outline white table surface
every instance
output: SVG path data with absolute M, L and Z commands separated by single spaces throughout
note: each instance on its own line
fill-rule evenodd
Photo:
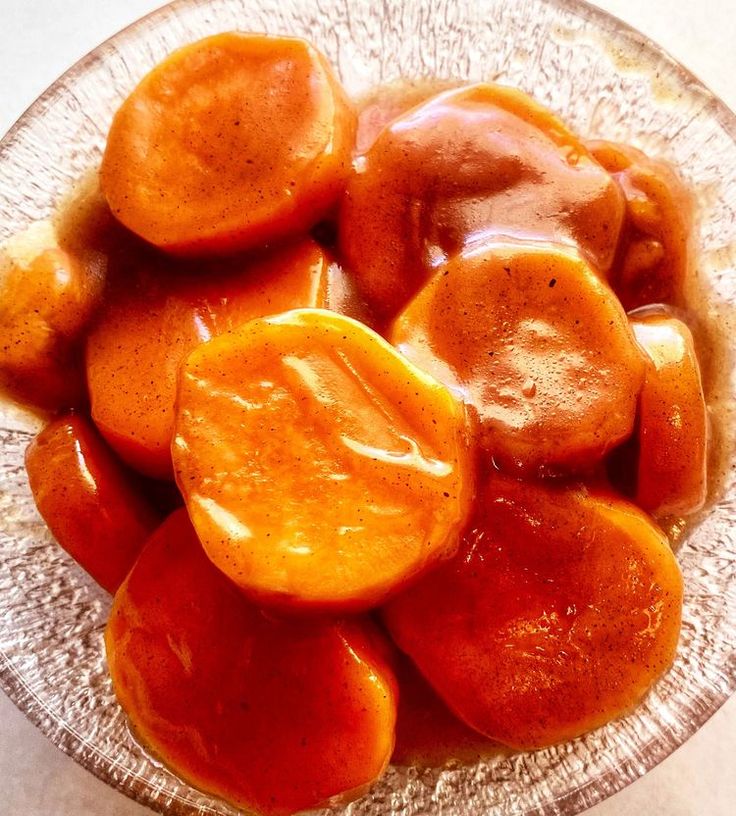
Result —
M 0 136 L 32 101 L 69 65 L 123 26 L 160 5 L 156 0 L 0 0 Z M 0 816 L 143 816 L 150 812 L 108 788 L 51 745 L 0 692 Z M 729 816 L 736 810 L 736 701 L 734 697 L 688 742 L 649 774 L 607 801 L 587 812 L 586 816 Z M 696 73 L 706 84 L 736 110 L 736 0 L 599 0 L 599 5 L 640 29 Z

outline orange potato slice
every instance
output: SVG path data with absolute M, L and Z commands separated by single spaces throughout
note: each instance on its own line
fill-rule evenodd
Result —
M 473 472 L 464 410 L 447 389 L 408 363 L 384 340 L 357 321 L 322 310 L 299 310 L 252 322 L 193 351 L 183 366 L 179 385 L 173 457 L 177 480 L 203 547 L 215 564 L 250 595 L 272 605 L 351 610 L 370 607 L 385 599 L 426 568 L 455 551 L 473 493 Z
M 624 714 L 635 705 L 673 660 L 679 635 L 683 586 L 678 566 L 664 535 L 637 507 L 609 493 L 589 491 L 582 487 L 558 488 L 497 476 L 487 481 L 458 555 L 386 606 L 384 617 L 395 642 L 414 662 L 451 709 L 466 723 L 487 736 L 513 748 L 533 749 L 568 740 Z
M 110 450 L 105 445 L 89 421 L 78 415 L 67 415 L 54 420 L 37 435 L 26 450 L 25 463 L 30 486 L 37 508 L 60 545 L 106 590 L 114 593 L 130 570 L 147 538 L 160 522 L 160 515 L 134 483 Z
M 708 431 L 707 412 L 693 338 L 687 326 L 676 318 L 660 315 L 632 316 L 631 322 L 636 339 L 648 356 L 645 379 L 640 398 L 638 439 L 639 445 L 636 498 L 637 504 L 656 517 L 690 514 L 700 509 L 705 502 L 707 489 L 707 449 Z
M 333 796 L 358 794 L 381 774 L 388 763 L 394 741 L 397 689 L 380 634 L 369 620 L 281 621 L 257 609 L 207 560 L 183 509 L 172 514 L 149 541 L 127 580 L 117 593 L 106 633 L 107 656 L 115 692 L 137 737 L 166 765 L 193 785 L 250 812 L 279 816 L 317 806 Z
M 261 245 L 290 233 L 305 230 L 321 218 L 341 194 L 350 166 L 357 117 L 325 58 L 304 40 L 231 32 L 211 36 L 175 51 L 142 80 L 114 116 L 101 168 L 102 187 L 113 213 L 131 230 L 157 247 L 179 254 L 225 253 Z
M 0 388 L 13 398 L 32 407 L 48 410 L 76 407 L 84 403 L 86 398 L 78 345 L 81 336 L 98 304 L 102 287 L 102 272 L 80 263 L 70 254 L 59 248 L 50 225 L 42 223 L 15 238 L 0 253 L 0 330 L 3 340 L 0 346 Z
M 626 199 L 626 216 L 616 263 L 611 271 L 610 282 L 627 310 L 654 303 L 681 304 L 691 254 L 690 239 L 693 223 L 693 198 L 673 167 L 667 162 L 652 158 L 631 146 L 596 140 L 587 145 L 593 155 L 614 177 L 620 185 Z
M 488 246 L 459 255 L 432 279 L 397 318 L 388 337 L 408 359 L 456 391 L 479 414 L 482 444 L 501 466 L 531 472 L 550 473 L 593 465 L 633 431 L 637 400 L 643 377 L 643 360 L 619 301 L 591 267 L 571 250 L 547 244 L 504 244 Z
M 173 431 L 176 378 L 181 363 L 195 346 L 254 318 L 298 307 L 330 305 L 334 286 L 338 286 L 341 273 L 313 241 L 304 240 L 286 248 L 217 265 L 183 267 L 151 254 L 132 259 L 134 274 L 121 278 L 118 287 L 106 302 L 86 344 L 86 366 L 92 417 L 107 441 L 126 462 L 144 474 L 158 478 L 172 478 L 170 447 Z

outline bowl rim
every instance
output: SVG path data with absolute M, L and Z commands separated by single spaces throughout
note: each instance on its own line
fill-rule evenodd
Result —
M 685 80 L 692 90 L 697 90 L 707 98 L 714 108 L 720 123 L 736 143 L 736 111 L 725 102 L 696 74 L 658 43 L 615 14 L 607 11 L 587 0 L 545 0 L 550 4 L 569 9 L 574 13 L 597 24 L 612 23 L 632 41 L 648 49 L 654 50 L 669 63 L 681 80 Z M 65 81 L 76 76 L 108 46 L 171 11 L 175 11 L 179 8 L 198 4 L 203 0 L 170 0 L 131 22 L 102 41 L 73 63 L 35 98 L 0 137 L 0 161 L 25 121 L 40 112 L 47 101 L 54 96 L 56 88 Z
M 69 723 L 55 718 L 49 708 L 34 694 L 0 649 L 0 689 L 31 723 L 57 748 L 98 779 L 137 803 L 159 812 L 160 802 L 148 791 L 126 783 L 126 779 L 109 773 L 109 769 L 95 761 L 95 755 L 85 751 L 88 741 Z M 726 687 L 720 690 L 712 687 L 698 716 L 689 719 L 683 731 L 685 737 L 676 744 L 656 742 L 644 761 L 634 763 L 625 761 L 612 782 L 608 777 L 605 791 L 600 785 L 586 801 L 580 794 L 598 780 L 589 780 L 580 787 L 564 793 L 532 810 L 525 810 L 524 815 L 558 813 L 569 804 L 573 809 L 563 811 L 570 816 L 591 808 L 637 781 L 667 758 L 699 731 L 736 691 L 736 651 L 731 656 L 734 668 L 726 677 Z M 602 30 L 610 29 L 644 51 L 653 51 L 668 64 L 679 81 L 707 102 L 709 111 L 736 146 L 736 112 L 714 92 L 694 73 L 658 43 L 616 15 L 586 0 L 543 0 L 548 4 L 571 13 Z M 200 5 L 208 0 L 170 0 L 128 24 L 101 42 L 77 60 L 51 83 L 19 116 L 0 138 L 0 164 L 4 160 L 26 122 L 42 114 L 50 100 L 56 97 L 58 87 L 83 74 L 91 63 L 105 59 L 107 49 L 128 38 L 137 36 L 140 29 L 160 22 L 170 13 L 179 9 Z M 199 813 L 217 816 L 221 811 L 202 806 Z M 299 0 L 310 3 L 315 0 Z

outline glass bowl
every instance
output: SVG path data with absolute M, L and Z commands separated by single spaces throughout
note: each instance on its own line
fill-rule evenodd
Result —
M 582 134 L 625 141 L 674 160 L 694 187 L 699 205 L 700 271 L 712 288 L 706 310 L 719 299 L 736 304 L 736 117 L 690 74 L 640 34 L 607 15 L 577 0 L 446 0 L 396 3 L 342 0 L 179 0 L 117 34 L 69 70 L 30 108 L 0 144 L 0 240 L 51 212 L 56 201 L 100 155 L 111 116 L 118 102 L 150 67 L 179 45 L 219 30 L 236 29 L 286 33 L 309 38 L 328 55 L 353 95 L 401 77 L 499 81 L 521 87 L 558 112 Z M 736 686 L 736 581 L 736 483 L 731 452 L 721 497 L 686 539 L 678 554 L 687 583 L 682 639 L 675 665 L 633 713 L 583 738 L 543 751 L 491 758 L 471 766 L 429 770 L 391 768 L 366 796 L 345 808 L 349 814 L 573 814 L 606 798 L 664 759 L 712 715 Z M 0 681 L 7 694 L 55 744 L 104 781 L 150 807 L 171 814 L 234 814 L 234 810 L 187 786 L 149 758 L 131 737 L 112 693 L 105 665 L 102 636 L 110 599 L 57 547 L 36 512 L 27 487 L 21 459 L 34 427 L 28 416 L 5 407 L 0 414 Z M 728 403 L 735 392 L 733 363 L 724 359 L 722 374 L 729 379 Z

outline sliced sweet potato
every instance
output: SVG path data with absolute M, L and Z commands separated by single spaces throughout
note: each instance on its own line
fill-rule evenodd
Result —
M 656 517 L 691 514 L 701 508 L 705 502 L 707 485 L 707 456 L 708 422 L 698 362 L 691 333 L 683 321 L 664 315 L 640 315 L 632 318 L 632 326 L 637 341 L 647 354 L 648 360 L 639 411 L 639 449 L 636 497 L 636 503 Z
M 613 261 L 624 212 L 622 193 L 608 173 L 595 161 L 580 141 L 550 112 L 519 91 L 492 85 L 475 85 L 445 92 L 389 123 L 355 167 L 342 202 L 339 219 L 339 243 L 347 263 L 375 311 L 387 320 L 403 307 L 438 266 L 468 246 L 500 236 L 552 240 L 577 247 L 601 273 L 607 272 Z
M 31 489 L 37 508 L 60 545 L 107 591 L 115 592 L 131 568 L 150 533 L 157 527 L 161 519 L 153 504 L 142 494 L 110 450 L 105 445 L 90 422 L 80 415 L 67 415 L 54 420 L 37 435 L 26 451 L 25 463 Z
M 180 378 L 173 457 L 176 477 L 198 534 L 211 560 L 251 596 L 283 607 L 357 609 L 377 604 L 429 566 L 453 553 L 472 498 L 473 482 L 464 408 L 444 387 L 408 363 L 387 342 L 358 322 L 323 310 L 299 310 L 253 322 L 197 348 L 185 362 Z
M 159 478 L 172 478 L 170 447 L 173 429 L 176 379 L 180 364 L 195 346 L 254 318 L 298 307 L 328 307 L 342 272 L 331 267 L 329 259 L 314 242 L 306 240 L 284 249 L 221 264 L 190 268 L 168 263 L 155 255 L 141 256 L 131 273 L 108 298 L 86 344 L 86 368 L 93 420 L 109 443 L 126 462 L 144 474 Z
M 54 410 L 79 406 L 85 402 L 85 391 L 79 352 L 80 338 L 99 302 L 102 286 L 102 276 L 98 270 L 79 263 L 75 257 L 59 248 L 51 225 L 40 224 L 13 239 L 0 253 L 0 387 L 16 400 L 44 410 Z
M 439 271 L 397 318 L 388 337 L 409 360 L 455 390 L 479 414 L 482 444 L 503 467 L 543 473 L 591 466 L 632 432 L 644 363 L 618 299 L 591 267 L 572 251 L 547 244 L 505 244 L 492 245 L 459 255 Z
M 108 138 L 101 170 L 102 186 L 113 213 L 132 231 L 160 248 L 179 254 L 223 253 L 256 246 L 315 224 L 339 197 L 349 170 L 356 126 L 355 114 L 325 58 L 304 40 L 230 32 L 209 37 L 177 50 L 146 76 L 117 111 Z
M 106 634 L 107 655 L 115 691 L 137 737 L 172 770 L 192 784 L 245 810 L 276 816 L 314 807 L 335 795 L 357 793 L 379 776 L 389 761 L 394 739 L 397 687 L 378 632 L 368 620 L 308 621 L 280 621 L 253 606 L 204 554 L 184 510 L 178 510 L 153 534 L 137 563 L 116 596 Z
M 629 711 L 673 660 L 678 639 L 683 587 L 678 566 L 664 535 L 637 507 L 611 494 L 572 487 L 558 488 L 496 476 L 486 483 L 459 554 L 392 602 L 385 609 L 385 620 L 396 643 L 412 658 L 426 678 L 454 712 L 476 730 L 513 748 L 532 749 L 571 739 Z
M 690 243 L 693 221 L 693 198 L 673 167 L 665 161 L 654 159 L 633 147 L 604 141 L 589 142 L 588 147 L 597 160 L 611 173 L 620 185 L 626 200 L 626 215 L 617 260 L 611 272 L 610 282 L 627 310 L 654 303 L 681 304 L 691 254 Z

